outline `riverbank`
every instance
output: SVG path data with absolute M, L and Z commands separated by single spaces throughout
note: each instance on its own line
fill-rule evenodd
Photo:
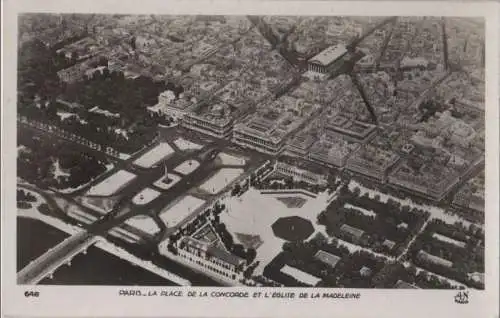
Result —
M 106 252 L 132 264 L 170 281 L 177 285 L 185 286 L 191 284 L 188 280 L 157 266 L 152 263 L 141 259 L 128 252 L 124 249 L 117 246 L 109 242 L 103 238 L 100 238 L 98 242 L 94 245 L 98 248 Z M 40 213 L 37 207 L 46 201 L 39 194 L 30 190 L 24 190 L 28 191 L 36 197 L 37 201 L 33 203 L 31 208 L 27 209 L 18 209 L 18 218 L 26 218 L 40 221 L 49 226 L 69 235 L 74 235 L 84 230 L 74 225 L 70 225 L 54 217 L 48 216 Z

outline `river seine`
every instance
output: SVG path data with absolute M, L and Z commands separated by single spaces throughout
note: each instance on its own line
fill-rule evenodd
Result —
M 70 266 L 61 266 L 54 274 L 52 279 L 47 278 L 41 281 L 40 284 L 49 285 L 122 285 L 161 286 L 175 286 L 176 284 L 147 270 L 123 260 L 92 245 L 85 254 L 79 254 L 72 261 Z M 69 235 L 40 221 L 24 218 L 17 218 L 17 267 L 18 271 L 52 247 L 63 241 Z M 166 269 L 193 282 L 199 282 L 192 285 L 204 285 L 217 286 L 218 284 L 186 268 L 170 262 L 161 262 L 169 265 Z

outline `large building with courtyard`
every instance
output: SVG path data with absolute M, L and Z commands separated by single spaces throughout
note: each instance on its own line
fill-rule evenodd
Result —
M 284 136 L 285 138 L 285 132 L 277 129 L 275 122 L 261 117 L 255 117 L 248 122 L 235 125 L 233 132 L 233 143 L 265 153 L 275 155 L 281 152 L 285 143 Z
M 389 184 L 397 188 L 400 188 L 433 200 L 440 201 L 460 180 L 460 176 L 454 171 L 447 170 L 442 167 L 440 171 L 438 166 L 424 165 L 417 174 L 408 166 L 406 162 L 401 162 L 394 167 L 394 171 L 389 174 L 388 179 Z
M 352 142 L 365 143 L 372 139 L 376 134 L 376 126 L 372 124 L 350 119 L 341 115 L 338 115 L 329 120 L 327 124 L 323 128 L 324 133 L 332 133 L 337 134 L 346 140 Z
M 386 181 L 389 169 L 397 163 L 400 157 L 395 153 L 388 150 L 384 150 L 371 145 L 366 145 L 362 147 L 353 155 L 347 160 L 347 169 L 351 171 L 376 180 L 382 182 Z
M 199 105 L 196 110 L 186 114 L 183 118 L 182 123 L 183 127 L 203 133 L 218 138 L 227 138 L 231 135 L 233 127 L 233 116 L 231 107 L 229 105 L 222 103 L 218 103 L 210 106 L 206 105 Z

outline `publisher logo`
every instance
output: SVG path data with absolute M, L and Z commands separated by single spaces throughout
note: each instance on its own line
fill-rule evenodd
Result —
M 466 291 L 461 291 L 457 293 L 454 298 L 455 303 L 462 304 L 468 304 L 469 300 L 469 293 Z

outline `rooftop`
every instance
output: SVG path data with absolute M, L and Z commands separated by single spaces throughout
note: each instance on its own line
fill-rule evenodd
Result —
M 360 139 L 364 139 L 372 132 L 376 129 L 376 126 L 371 124 L 366 123 L 354 120 L 352 120 L 341 115 L 338 115 L 329 120 L 326 128 L 336 131 L 340 133 Z
M 221 103 L 210 104 L 210 105 L 203 103 L 198 105 L 194 111 L 192 115 L 214 123 L 221 124 L 230 122 L 233 118 L 234 114 L 232 107 L 224 103 L 220 102 Z
M 288 143 L 289 146 L 301 149 L 307 149 L 315 142 L 316 138 L 315 139 L 312 135 L 305 133 L 297 135 Z
M 396 153 L 389 150 L 385 150 L 371 145 L 365 145 L 354 154 L 350 159 L 351 162 L 365 162 L 375 166 L 384 168 L 389 166 L 396 162 L 399 157 Z
M 357 238 L 360 238 L 364 233 L 364 231 L 355 227 L 350 226 L 346 224 L 343 224 L 340 229 L 345 232 L 354 236 Z
M 388 247 L 386 248 L 392 249 L 396 244 L 395 242 L 387 239 L 382 243 L 382 245 Z
M 322 166 L 309 161 L 301 160 L 297 160 L 297 158 L 282 155 L 277 158 L 278 162 L 284 163 L 295 167 L 304 170 L 321 175 L 325 175 L 329 172 L 328 171 L 325 167 Z
M 434 255 L 428 253 L 422 250 L 421 249 L 418 253 L 418 257 L 430 262 L 447 267 L 451 267 L 453 266 L 453 262 L 450 261 Z
M 340 139 L 341 138 L 331 138 L 327 134 L 323 140 L 319 140 L 314 143 L 310 149 L 310 154 L 322 154 L 329 157 L 344 157 L 350 154 L 359 147 L 359 144 Z
M 411 284 L 407 282 L 402 280 L 399 280 L 395 283 L 394 288 L 399 289 L 419 289 L 419 287 L 418 287 L 413 284 Z
M 339 257 L 333 254 L 326 252 L 322 250 L 320 250 L 315 254 L 315 258 L 328 265 L 334 268 L 336 265 L 341 259 L 341 257 Z
M 359 270 L 361 271 L 359 271 L 362 276 L 369 276 L 373 273 L 372 272 L 371 268 L 367 267 L 368 266 L 364 266 Z
M 301 282 L 308 285 L 313 286 L 314 286 L 321 281 L 321 279 L 308 273 L 302 271 L 296 268 L 292 267 L 288 265 L 285 265 L 281 270 L 282 273 L 289 275 Z
M 298 98 L 287 95 L 282 95 L 279 99 L 275 100 L 270 103 L 264 103 L 258 106 L 258 111 L 246 118 L 246 121 L 236 125 L 235 129 L 240 132 L 245 131 L 259 136 L 263 138 L 268 138 L 274 141 L 281 141 L 288 134 L 294 130 L 315 111 L 320 107 L 318 104 L 312 104 Z
M 188 245 L 199 250 L 203 250 L 204 251 L 211 256 L 219 259 L 227 263 L 232 265 L 237 266 L 241 265 L 244 261 L 243 259 L 237 256 L 227 252 L 218 247 L 212 245 L 206 242 L 198 240 L 192 237 L 185 236 L 181 239 L 181 243 Z
M 208 244 L 205 242 L 201 241 L 189 236 L 185 236 L 181 238 L 181 244 L 185 244 L 189 246 L 197 249 L 206 251 L 208 248 Z
M 326 49 L 321 52 L 309 60 L 309 62 L 320 64 L 324 66 L 327 66 L 342 56 L 347 52 L 345 45 L 341 44 L 337 44 Z
M 243 259 L 237 256 L 232 254 L 225 251 L 220 248 L 214 246 L 210 246 L 207 251 L 207 253 L 214 257 L 215 257 L 225 262 L 234 266 L 240 266 L 244 261 Z

